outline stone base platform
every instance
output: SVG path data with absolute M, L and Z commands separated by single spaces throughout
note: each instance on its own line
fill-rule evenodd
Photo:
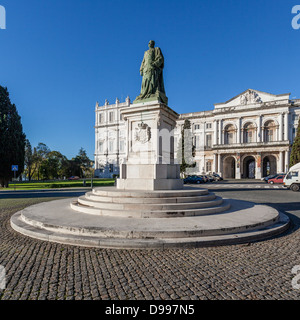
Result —
M 217 197 L 206 189 L 190 188 L 160 192 L 156 191 L 124 191 L 109 187 L 95 189 L 79 199 L 65 199 L 35 205 L 27 208 L 13 215 L 11 219 L 11 226 L 17 231 L 25 235 L 42 240 L 89 247 L 130 249 L 195 247 L 236 244 L 260 240 L 277 235 L 287 230 L 289 223 L 289 218 L 270 207 L 243 201 L 224 199 Z

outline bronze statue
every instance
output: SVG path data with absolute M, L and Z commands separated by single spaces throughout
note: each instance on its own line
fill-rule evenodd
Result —
M 141 94 L 137 97 L 134 103 L 137 103 L 145 101 L 153 101 L 157 100 L 166 104 L 168 104 L 168 99 L 165 94 L 165 91 L 163 78 L 164 58 L 160 48 L 155 47 L 155 41 L 151 40 L 149 43 L 149 50 L 145 52 L 143 60 L 141 65 L 140 72 L 141 76 L 143 77 L 142 82 Z

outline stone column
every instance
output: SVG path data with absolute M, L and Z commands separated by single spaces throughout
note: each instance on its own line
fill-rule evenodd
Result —
M 284 139 L 283 132 L 284 134 L 283 127 L 283 113 L 280 113 L 279 118 L 279 130 L 278 141 L 283 141 Z
M 214 170 L 213 170 L 216 174 L 218 170 L 218 165 L 217 164 L 218 158 L 217 154 L 214 154 Z
M 241 166 L 240 161 L 240 153 L 238 153 L 236 157 L 236 173 L 235 175 L 236 179 L 241 179 L 241 173 L 240 164 Z
M 288 122 L 289 115 L 290 114 L 286 113 L 284 115 L 284 141 L 288 141 L 289 139 L 289 120 Z
M 218 138 L 218 134 L 217 130 L 218 132 L 218 127 L 217 120 L 214 120 L 214 145 L 217 145 L 218 144 L 218 140 L 217 136 Z M 205 135 L 204 138 L 205 140 Z
M 219 120 L 218 129 L 218 144 L 221 145 L 222 143 L 222 120 Z
M 265 131 L 264 127 L 262 123 L 262 116 L 261 118 L 261 142 L 264 142 L 265 140 Z
M 283 158 L 284 154 L 283 156 L 284 152 L 282 151 L 280 151 L 279 156 L 279 162 L 278 173 L 284 172 L 283 171 Z
M 287 173 L 289 168 L 289 165 L 290 155 L 289 151 L 285 151 L 285 170 L 283 172 Z
M 261 179 L 262 177 L 262 156 L 260 152 L 257 154 L 256 161 L 256 169 L 255 178 L 257 179 Z
M 222 175 L 221 174 L 221 156 L 222 155 L 218 154 L 218 174 Z
M 238 118 L 237 127 L 237 140 L 236 140 L 239 145 L 241 142 L 241 118 Z
M 262 135 L 261 120 L 261 114 L 258 118 L 257 129 L 257 142 L 262 142 Z

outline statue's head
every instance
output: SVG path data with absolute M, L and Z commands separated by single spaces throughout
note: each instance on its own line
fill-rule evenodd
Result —
M 155 41 L 154 40 L 150 40 L 148 45 L 150 49 L 151 48 L 154 48 L 155 44 Z

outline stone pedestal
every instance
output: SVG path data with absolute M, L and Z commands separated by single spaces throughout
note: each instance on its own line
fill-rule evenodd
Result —
M 180 178 L 180 166 L 174 162 L 174 129 L 178 118 L 178 114 L 166 105 L 158 101 L 150 101 L 136 104 L 121 111 L 126 124 L 127 140 L 127 156 L 125 161 L 120 168 L 120 179 L 117 180 L 117 188 L 125 190 L 164 190 L 183 189 L 183 182 Z
M 153 164 L 142 164 L 138 165 L 132 164 L 123 164 L 121 167 L 121 178 L 117 182 L 117 188 L 127 190 L 125 189 L 146 190 L 174 190 L 183 188 L 183 183 L 180 177 L 180 170 L 178 170 L 179 165 Z

